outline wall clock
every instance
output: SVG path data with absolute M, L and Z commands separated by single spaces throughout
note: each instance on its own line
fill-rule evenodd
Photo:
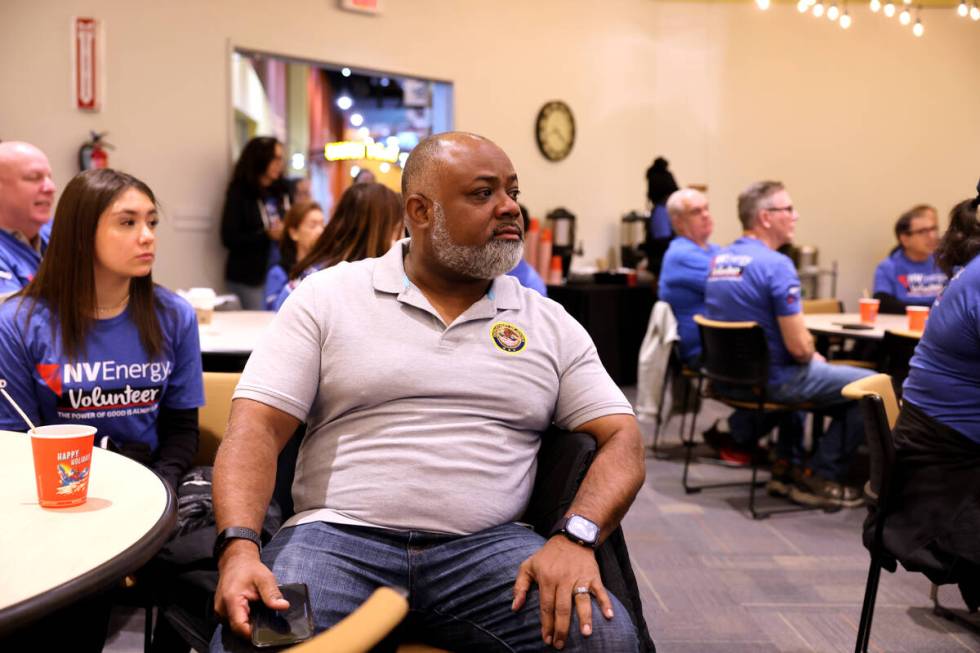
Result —
M 568 105 L 561 101 L 550 101 L 541 108 L 538 114 L 536 122 L 536 140 L 541 153 L 548 159 L 552 161 L 559 161 L 567 157 L 573 147 L 575 139 L 575 125 L 573 115 Z

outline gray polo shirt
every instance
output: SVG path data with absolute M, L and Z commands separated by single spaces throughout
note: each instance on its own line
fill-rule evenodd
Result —
M 488 292 L 447 327 L 420 290 L 409 282 L 402 265 L 410 242 L 405 239 L 380 258 L 341 264 L 309 276 L 292 294 L 274 320 L 269 337 L 253 351 L 234 395 L 271 405 L 309 424 L 300 452 L 292 493 L 297 513 L 286 525 L 318 520 L 396 529 L 466 534 L 519 519 L 533 486 L 540 435 L 552 422 L 569 431 L 595 418 L 612 414 L 632 414 L 631 406 L 605 371 L 585 330 L 558 305 L 506 276 L 495 278 Z

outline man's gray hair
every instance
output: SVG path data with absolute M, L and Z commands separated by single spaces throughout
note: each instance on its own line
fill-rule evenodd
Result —
M 754 227 L 757 215 L 763 204 L 771 196 L 785 189 L 784 185 L 778 181 L 767 180 L 754 183 L 744 190 L 738 197 L 738 216 L 743 228 L 748 230 Z
M 672 222 L 677 220 L 687 209 L 688 203 L 692 200 L 706 197 L 701 192 L 693 188 L 683 188 L 672 193 L 668 198 L 666 205 L 667 210 Z

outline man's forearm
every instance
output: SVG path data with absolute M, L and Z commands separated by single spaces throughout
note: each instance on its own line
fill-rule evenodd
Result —
M 282 435 L 271 425 L 255 417 L 254 412 L 243 405 L 240 410 L 237 406 L 233 408 L 226 435 L 221 444 L 215 461 L 213 491 L 214 507 L 218 532 L 232 526 L 243 526 L 259 532 L 274 488 L 277 456 L 280 450 Z
M 601 528 L 600 541 L 604 540 L 618 525 L 632 503 L 645 478 L 645 470 L 641 437 L 636 425 L 622 427 L 600 446 L 568 512 L 579 514 L 597 523 Z

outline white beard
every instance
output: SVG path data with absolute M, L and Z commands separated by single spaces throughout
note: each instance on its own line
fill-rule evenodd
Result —
M 492 279 L 508 272 L 516 267 L 523 253 L 523 241 L 500 240 L 494 239 L 481 246 L 466 246 L 455 243 L 449 234 L 443 209 L 438 202 L 434 202 L 434 223 L 430 238 L 435 259 L 443 266 L 463 276 L 475 279 Z

